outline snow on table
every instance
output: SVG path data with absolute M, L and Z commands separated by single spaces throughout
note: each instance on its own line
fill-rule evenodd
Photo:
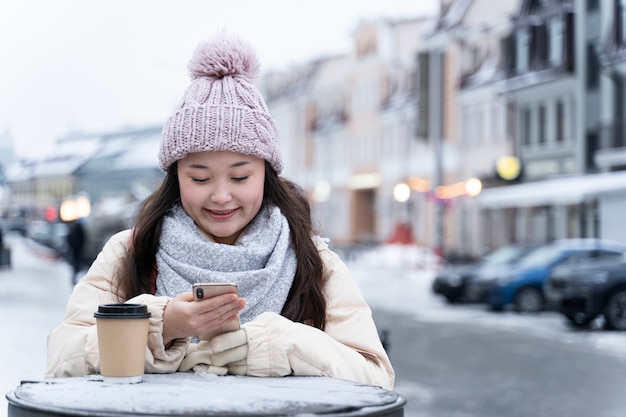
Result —
M 30 411 L 35 415 L 77 415 L 106 416 L 135 414 L 142 415 L 174 416 L 197 415 L 273 415 L 316 414 L 321 413 L 333 415 L 377 415 L 381 410 L 385 414 L 395 410 L 401 415 L 405 400 L 395 392 L 376 387 L 333 378 L 321 377 L 300 377 L 268 378 L 218 375 L 186 372 L 171 374 L 146 374 L 140 384 L 116 384 L 104 383 L 100 375 L 72 378 L 61 378 L 42 381 L 24 382 L 7 396 L 10 407 Z

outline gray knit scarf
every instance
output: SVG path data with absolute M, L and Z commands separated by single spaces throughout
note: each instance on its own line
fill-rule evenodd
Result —
M 239 295 L 246 299 L 246 307 L 240 314 L 241 323 L 247 322 L 264 312 L 280 313 L 288 296 L 296 270 L 296 256 L 291 244 L 288 222 L 277 207 L 263 208 L 241 234 L 234 245 L 221 244 L 210 240 L 197 228 L 194 222 L 186 213 L 180 204 L 176 204 L 164 218 L 159 250 L 156 255 L 158 271 L 156 295 L 165 295 L 173 297 L 182 292 L 191 291 L 192 283 L 207 282 L 233 282 L 238 285 Z

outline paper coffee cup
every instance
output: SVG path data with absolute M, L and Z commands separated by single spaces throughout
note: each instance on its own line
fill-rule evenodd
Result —
M 141 382 L 143 377 L 150 315 L 146 305 L 140 304 L 107 304 L 98 306 L 98 310 L 94 315 L 96 321 L 100 359 L 100 371 L 104 382 L 115 383 L 136 383 Z

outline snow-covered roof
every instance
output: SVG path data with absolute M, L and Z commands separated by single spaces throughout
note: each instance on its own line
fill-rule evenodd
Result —
M 19 161 L 8 167 L 6 174 L 8 182 L 26 181 L 35 178 L 40 178 L 70 175 L 91 160 L 100 159 L 108 159 L 106 166 L 108 170 L 116 170 L 150 168 L 158 168 L 157 154 L 160 141 L 160 128 L 155 127 L 150 129 L 89 136 L 79 135 L 59 138 L 50 153 L 37 159 Z
M 8 182 L 16 182 L 25 181 L 32 178 L 32 173 L 34 168 L 33 164 L 27 161 L 19 160 L 8 166 L 5 174 Z
M 23 181 L 33 178 L 40 178 L 69 175 L 76 170 L 97 152 L 101 138 L 95 137 L 89 137 L 72 140 L 61 140 L 56 142 L 54 147 L 50 153 L 38 159 L 17 161 L 8 168 L 7 173 L 7 180 L 10 182 Z
M 161 138 L 160 133 L 140 138 L 134 138 L 127 141 L 122 151 L 115 160 L 113 169 L 120 170 L 158 167 L 158 159 L 157 157 Z

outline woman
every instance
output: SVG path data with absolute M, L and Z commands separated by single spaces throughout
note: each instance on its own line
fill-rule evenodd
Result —
M 192 79 L 176 112 L 165 123 L 159 153 L 159 164 L 167 174 L 160 188 L 144 201 L 132 231 L 123 231 L 112 237 L 71 294 L 64 320 L 48 337 L 48 378 L 98 373 L 98 350 L 94 314 L 100 304 L 117 302 L 146 303 L 151 313 L 145 368 L 146 373 L 165 373 L 188 370 L 258 376 L 315 375 L 340 378 L 393 389 L 394 372 L 380 340 L 369 309 L 345 265 L 313 231 L 309 205 L 299 186 L 279 176 L 283 166 L 277 130 L 262 97 L 252 83 L 260 68 L 252 47 L 239 39 L 221 32 L 214 40 L 199 45 L 188 65 Z M 227 294 L 195 302 L 190 289 L 195 282 L 236 282 L 240 295 Z M 217 329 L 239 315 L 242 329 L 196 343 L 196 336 Z

